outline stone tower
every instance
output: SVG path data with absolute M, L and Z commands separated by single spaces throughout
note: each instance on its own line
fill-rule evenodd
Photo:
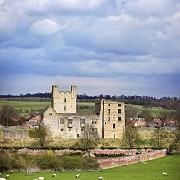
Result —
M 53 85 L 52 88 L 52 108 L 58 113 L 76 113 L 76 107 L 77 91 L 77 87 L 73 85 L 71 87 L 71 91 L 59 91 L 58 89 L 58 85 Z
M 125 118 L 124 103 L 122 102 L 113 101 L 109 100 L 104 100 L 103 98 L 100 103 L 96 103 L 96 108 L 95 106 L 96 114 L 98 114 L 99 115 L 102 123 L 102 138 L 123 138 L 123 136 L 125 128 Z

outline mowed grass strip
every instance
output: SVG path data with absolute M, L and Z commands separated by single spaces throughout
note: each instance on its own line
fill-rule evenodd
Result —
M 44 172 L 34 173 L 30 175 L 26 175 L 25 173 L 9 173 L 10 175 L 9 180 L 32 180 L 41 176 L 45 177 L 45 180 L 50 180 L 54 179 L 63 180 L 72 180 L 76 179 L 75 176 L 76 174 L 80 174 L 80 179 L 83 180 L 97 180 L 99 176 L 103 176 L 103 180 L 118 180 L 122 179 L 131 180 L 165 180 L 163 179 L 172 180 L 179 180 L 180 178 L 180 156 L 176 156 L 174 155 L 172 156 L 168 156 L 154 160 L 145 162 L 148 164 L 146 164 L 142 163 L 142 162 L 125 166 L 122 166 L 114 168 L 103 170 L 99 172 L 86 172 L 82 171 L 74 172 L 59 172 L 55 173 L 57 174 L 56 178 L 52 178 L 52 176 L 53 172 Z M 167 172 L 168 174 L 167 176 L 163 176 L 162 172 Z M 5 177 L 5 174 L 1 175 Z

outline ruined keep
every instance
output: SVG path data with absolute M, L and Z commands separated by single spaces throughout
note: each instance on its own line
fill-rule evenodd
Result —
M 108 100 L 104 100 L 104 99 L 99 102 L 95 104 L 95 113 L 76 113 L 77 87 L 75 86 L 71 86 L 71 91 L 59 91 L 57 85 L 52 85 L 52 98 L 51 105 L 44 113 L 43 124 L 48 127 L 51 133 L 52 137 L 67 138 L 78 138 L 82 137 L 83 132 L 86 128 L 87 124 L 92 125 L 93 130 L 97 132 L 99 138 L 123 138 L 125 127 L 125 116 L 124 103 L 122 102 Z

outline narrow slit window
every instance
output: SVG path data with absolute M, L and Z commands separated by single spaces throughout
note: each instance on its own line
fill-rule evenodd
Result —
M 115 129 L 115 124 L 113 124 L 113 129 Z

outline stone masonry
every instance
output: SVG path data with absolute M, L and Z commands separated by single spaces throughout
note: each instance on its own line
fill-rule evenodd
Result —
M 59 91 L 57 85 L 52 85 L 52 98 L 51 105 L 44 113 L 43 124 L 49 127 L 52 137 L 67 138 L 78 138 L 82 137 L 83 132 L 85 129 L 87 124 L 92 125 L 93 130 L 97 132 L 99 138 L 123 138 L 125 127 L 125 120 L 124 103 L 122 102 L 108 100 L 104 100 L 104 99 L 99 102 L 95 104 L 95 113 L 76 113 L 77 86 L 71 86 L 71 91 L 65 91 L 67 92 Z

